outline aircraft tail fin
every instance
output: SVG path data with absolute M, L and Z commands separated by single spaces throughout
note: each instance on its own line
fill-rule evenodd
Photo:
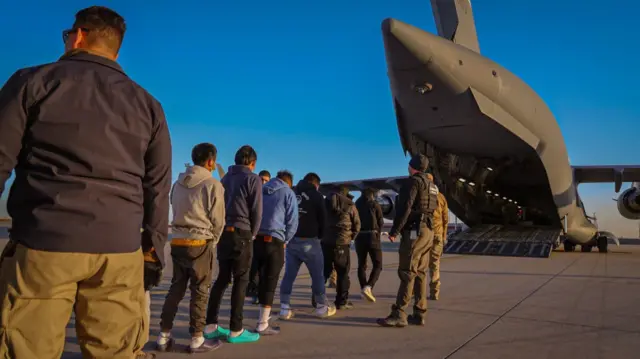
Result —
M 472 10 L 470 0 L 431 0 L 432 9 L 438 31 L 438 35 L 478 53 L 480 53 L 479 44 Z
M 222 179 L 224 177 L 225 173 L 225 172 L 221 164 L 217 163 L 216 162 L 217 171 L 219 175 L 219 178 Z

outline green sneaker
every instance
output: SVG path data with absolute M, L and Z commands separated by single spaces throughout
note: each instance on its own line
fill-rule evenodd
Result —
M 234 337 L 230 336 L 227 338 L 227 342 L 230 343 L 234 344 L 249 343 L 258 341 L 260 337 L 260 334 L 248 331 L 249 330 L 243 330 L 243 332 L 239 335 Z
M 207 332 L 205 331 L 203 335 L 204 335 L 205 339 L 217 339 L 222 338 L 226 339 L 229 335 L 231 330 L 223 328 L 219 325 L 218 325 L 215 331 L 211 332 Z

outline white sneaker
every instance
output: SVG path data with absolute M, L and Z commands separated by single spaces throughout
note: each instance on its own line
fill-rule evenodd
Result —
M 158 351 L 165 351 L 169 350 L 173 343 L 170 333 L 160 333 L 157 338 L 156 342 L 156 346 Z
M 370 286 L 365 286 L 362 290 L 362 294 L 366 300 L 367 300 L 374 303 L 376 302 L 376 298 L 373 296 L 372 291 Z
M 313 314 L 317 317 L 322 319 L 330 317 L 336 314 L 336 309 L 334 306 L 330 306 L 324 305 L 325 306 L 321 306 L 316 309 L 315 309 Z
M 283 320 L 288 320 L 292 319 L 294 315 L 292 310 L 289 308 L 287 309 L 281 309 L 279 316 L 280 319 Z

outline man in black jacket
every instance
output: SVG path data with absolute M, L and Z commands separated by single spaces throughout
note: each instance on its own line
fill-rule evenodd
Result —
M 252 261 L 251 269 L 250 270 L 249 283 L 247 287 L 246 296 L 252 298 L 252 304 L 259 304 L 258 296 L 259 276 L 259 272 L 258 268 L 257 257 L 254 255 Z M 263 185 L 271 180 L 271 176 L 269 171 L 265 170 L 261 170 L 258 174 L 262 181 Z M 253 251 L 255 255 L 256 250 L 256 246 L 258 242 L 254 241 L 253 247 Z
M 128 77 L 116 62 L 126 28 L 124 19 L 109 8 L 94 6 L 77 12 L 74 25 L 62 33 L 66 53 L 57 62 L 18 70 L 0 90 L 0 196 L 12 169 L 16 175 L 9 196 L 8 210 L 13 220 L 8 247 L 3 254 L 0 278 L 0 321 L 5 334 L 0 344 L 0 357 L 31 358 L 53 358 L 62 355 L 66 326 L 71 312 L 75 310 L 78 341 L 85 357 L 150 357 L 140 351 L 149 337 L 143 282 L 143 251 L 153 260 L 151 265 L 158 271 L 164 264 L 164 248 L 168 233 L 169 194 L 171 183 L 171 142 L 162 107 L 152 96 Z
M 324 199 L 318 189 L 320 185 L 320 177 L 314 173 L 308 173 L 298 184 L 294 189 L 298 203 L 298 228 L 294 238 L 288 243 L 286 248 L 285 273 L 280 286 L 280 299 L 281 307 L 280 318 L 284 320 L 292 319 L 293 313 L 290 306 L 290 299 L 294 282 L 302 262 L 306 265 L 312 280 L 312 291 L 316 309 L 314 313 L 317 317 L 324 318 L 334 315 L 336 311 L 334 307 L 327 304 L 324 283 L 324 262 L 322 248 L 320 243 L 324 235 L 324 228 L 326 221 L 326 213 Z
M 207 324 L 204 335 L 205 339 L 213 339 L 226 337 L 229 343 L 245 343 L 258 341 L 260 334 L 243 330 L 243 307 L 252 259 L 253 240 L 257 235 L 262 219 L 262 182 L 259 176 L 254 173 L 257 158 L 257 154 L 251 146 L 244 145 L 235 153 L 235 166 L 230 166 L 228 172 L 221 180 L 225 190 L 224 196 L 225 200 L 226 224 L 217 248 L 217 256 L 219 267 L 219 273 L 211 291 L 206 320 Z M 233 276 L 233 283 L 232 287 L 230 328 L 226 329 L 218 326 L 219 312 L 222 298 Z
M 336 296 L 335 302 L 337 310 L 353 308 L 353 304 L 348 300 L 350 284 L 349 274 L 350 268 L 350 245 L 357 235 L 360 230 L 360 219 L 354 203 L 348 196 L 348 188 L 342 187 L 339 191 L 332 194 L 326 198 L 327 216 L 326 232 L 322 241 L 322 245 L 324 260 L 324 272 L 325 278 L 329 277 L 334 267 L 337 275 Z
M 368 300 L 372 302 L 376 301 L 372 291 L 380 275 L 382 268 L 381 232 L 384 222 L 381 206 L 375 200 L 375 190 L 371 188 L 366 188 L 356 202 L 356 206 L 361 222 L 361 229 L 355 241 L 356 250 L 358 261 L 358 277 L 363 296 Z M 373 268 L 368 280 L 366 275 L 367 267 L 367 257 L 371 258 Z

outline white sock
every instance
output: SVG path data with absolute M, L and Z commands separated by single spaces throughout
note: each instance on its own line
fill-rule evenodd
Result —
M 243 329 L 239 331 L 232 331 L 230 334 L 231 337 L 236 337 L 240 335 L 244 332 L 244 329 Z
M 281 303 L 281 310 L 286 311 L 290 310 L 290 305 L 287 303 Z
M 210 333 L 215 332 L 217 330 L 218 326 L 217 324 L 210 324 L 205 326 L 205 332 Z
M 171 338 L 171 334 L 169 333 L 161 332 L 157 339 L 157 344 L 162 345 L 164 345 L 168 343 L 170 338 Z
M 204 343 L 205 339 L 203 336 L 198 336 L 200 337 L 192 337 L 191 344 L 190 343 L 191 348 L 199 348 Z
M 266 308 L 261 306 L 259 314 L 257 330 L 262 331 L 269 327 L 269 320 L 271 311 L 271 307 Z

